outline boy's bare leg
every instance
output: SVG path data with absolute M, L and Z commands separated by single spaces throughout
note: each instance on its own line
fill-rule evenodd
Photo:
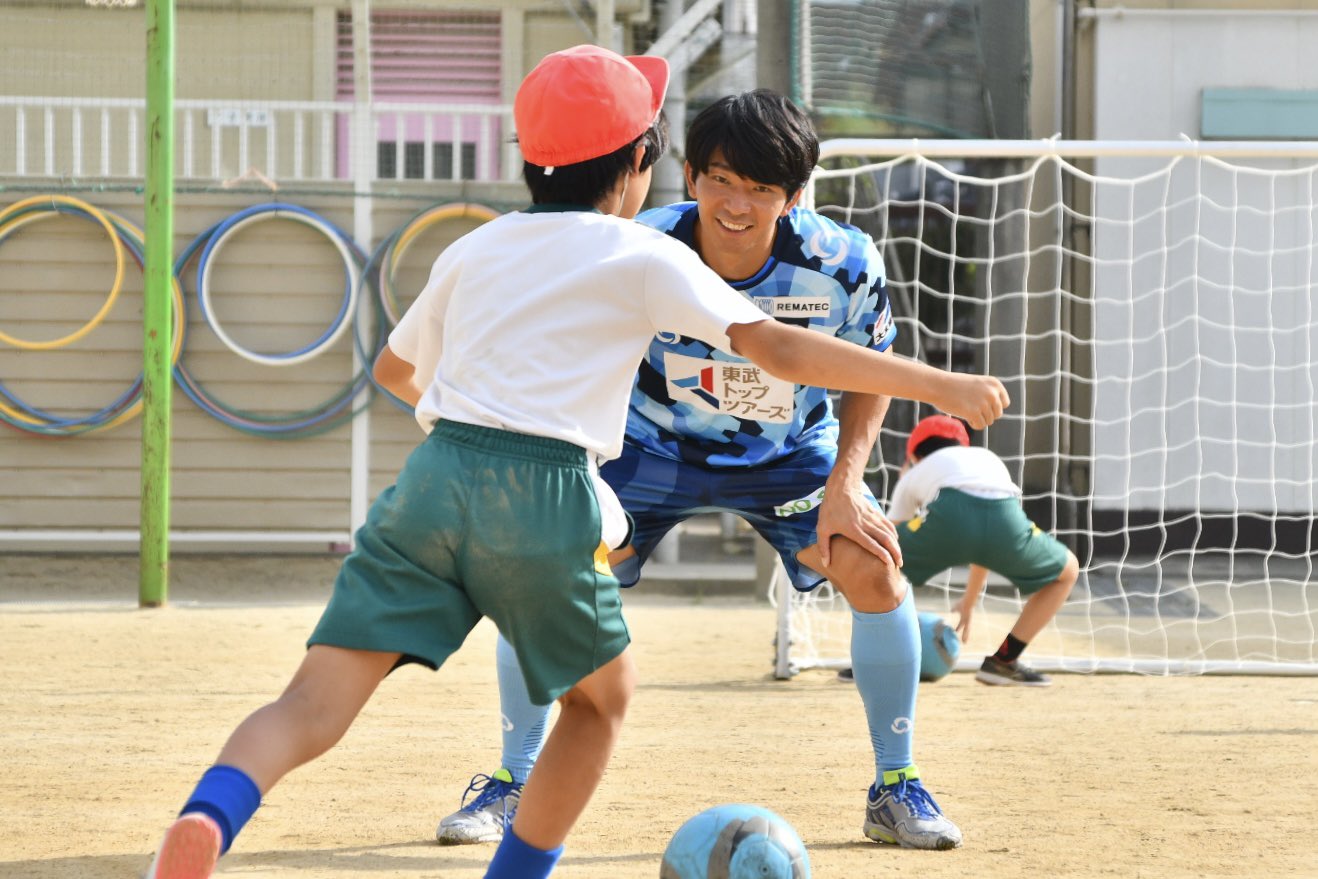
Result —
M 1068 561 L 1058 579 L 1031 595 L 1027 600 L 1020 615 L 1010 631 L 1012 636 L 1027 644 L 1031 642 L 1055 616 L 1069 596 L 1078 578 L 1079 570 L 1078 560 L 1073 553 L 1068 553 Z
M 541 850 L 554 849 L 562 844 L 598 786 L 616 744 L 625 712 L 636 683 L 636 671 L 629 649 L 582 680 L 560 700 L 560 714 L 540 756 L 524 787 L 513 826 L 514 834 L 524 842 Z
M 349 650 L 318 645 L 310 648 L 287 688 L 278 699 L 249 715 L 233 732 L 214 765 L 202 777 L 180 816 L 166 833 L 147 874 L 148 879 L 203 879 L 210 876 L 218 859 L 259 806 L 261 797 L 288 771 L 321 755 L 340 739 L 382 679 L 395 664 L 400 654 Z
M 251 777 L 263 795 L 288 772 L 322 754 L 339 741 L 383 678 L 397 662 L 399 654 L 347 649 L 313 644 L 285 690 L 277 700 L 255 711 L 236 728 L 220 752 L 217 763 L 237 767 Z

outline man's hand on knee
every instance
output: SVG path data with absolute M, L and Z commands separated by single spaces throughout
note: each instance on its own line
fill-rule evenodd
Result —
M 901 567 L 902 559 L 896 528 L 865 494 L 859 491 L 826 490 L 820 505 L 816 530 L 817 542 L 824 565 L 832 565 L 833 537 L 844 537 L 872 555 L 897 567 Z

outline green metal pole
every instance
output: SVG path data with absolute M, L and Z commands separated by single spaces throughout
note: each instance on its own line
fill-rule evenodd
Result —
M 175 0 L 147 0 L 147 133 L 145 199 L 145 237 L 144 348 L 140 531 L 139 606 L 156 607 L 165 604 L 168 592 L 171 419 L 172 274 L 175 33 Z

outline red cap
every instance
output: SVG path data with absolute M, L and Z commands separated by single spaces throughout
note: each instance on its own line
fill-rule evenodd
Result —
M 656 121 L 663 103 L 669 79 L 668 61 L 656 56 L 624 56 L 595 45 L 581 45 L 547 55 L 524 79 L 514 100 L 514 117 L 518 143 L 526 161 L 546 167 L 574 164 L 612 153 L 636 139 Z
M 944 415 L 933 415 L 919 421 L 908 438 L 906 452 L 908 460 L 914 460 L 916 448 L 927 439 L 938 437 L 954 440 L 963 446 L 970 446 L 969 435 L 963 422 L 955 418 Z

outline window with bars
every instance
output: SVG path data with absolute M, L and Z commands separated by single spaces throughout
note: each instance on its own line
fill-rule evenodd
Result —
M 378 145 L 377 166 L 377 177 L 384 179 L 411 179 L 476 180 L 477 143 L 471 142 L 462 143 L 459 155 L 459 166 L 455 175 L 453 164 L 454 156 L 453 143 L 432 143 L 431 155 L 432 161 L 431 172 L 427 176 L 425 166 L 425 144 L 420 142 L 404 142 L 403 147 L 403 166 L 401 175 L 398 168 L 397 141 L 379 141 Z
M 499 13 L 467 12 L 372 11 L 371 18 L 371 70 L 373 103 L 392 105 L 378 111 L 376 125 L 376 171 L 381 179 L 498 179 L 503 136 L 499 117 L 479 110 L 501 106 L 501 29 Z M 338 22 L 338 99 L 352 100 L 354 90 L 351 12 L 340 12 Z M 347 127 L 342 129 L 340 166 L 347 169 Z

